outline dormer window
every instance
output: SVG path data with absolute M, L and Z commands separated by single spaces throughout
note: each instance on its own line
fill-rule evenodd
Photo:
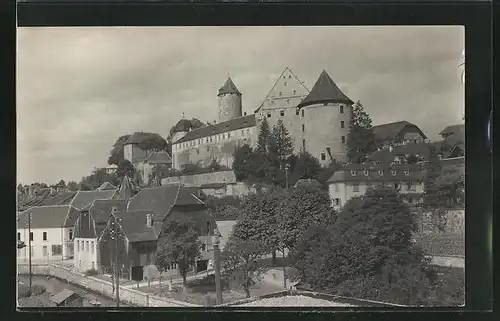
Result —
M 392 176 L 396 176 L 396 171 L 394 170 L 391 171 L 392 175 Z
M 383 176 L 383 171 L 378 171 L 378 174 L 381 176 Z
M 351 176 L 356 176 L 356 171 L 351 171 Z
M 267 114 L 268 119 L 269 118 L 271 117 L 271 113 L 269 111 Z
M 280 116 L 283 117 L 284 115 L 284 110 L 280 110 Z
M 409 176 L 409 171 L 404 171 L 405 176 Z

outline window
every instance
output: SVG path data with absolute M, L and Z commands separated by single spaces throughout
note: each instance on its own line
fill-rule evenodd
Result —
M 30 232 L 29 239 L 31 241 L 33 241 L 33 232 Z
M 321 153 L 321 160 L 325 160 L 326 158 L 326 157 L 325 153 Z
M 344 109 L 342 105 L 340 107 L 340 113 L 343 114 L 344 113 Z
M 17 234 L 17 240 L 20 241 L 21 239 L 21 234 L 19 231 Z
M 358 185 L 357 183 L 353 185 L 353 192 L 359 192 L 359 183 Z
M 411 191 L 414 190 L 413 186 L 411 182 L 408 182 L 407 185 L 407 191 Z
M 335 185 L 335 192 L 339 192 L 339 185 L 337 182 Z
M 366 170 L 364 170 L 364 175 L 367 176 L 368 176 L 368 171 Z
M 378 174 L 381 176 L 383 176 L 383 171 L 378 171 Z
M 282 96 L 282 92 L 279 92 L 279 96 Z
M 304 109 L 302 109 L 302 117 L 304 117 Z
M 269 118 L 271 117 L 271 113 L 269 111 L 267 114 L 268 119 Z
M 48 256 L 48 251 L 47 246 L 43 246 L 42 251 L 43 249 L 43 256 Z
M 404 171 L 405 176 L 409 176 L 409 171 Z
M 345 128 L 345 122 L 343 121 L 341 121 L 341 128 Z
M 353 176 L 356 176 L 356 171 L 351 171 L 351 175 Z
M 280 116 L 283 117 L 284 115 L 284 110 L 281 110 L 280 112 Z
M 303 149 L 305 149 L 306 143 L 305 139 L 302 140 L 302 145 Z
M 396 176 L 396 171 L 394 170 L 391 171 L 392 176 Z
M 43 232 L 43 241 L 47 241 L 47 232 Z
M 296 115 L 299 115 L 299 109 L 297 107 L 296 111 Z
M 345 143 L 345 136 L 341 136 L 341 139 L 342 143 Z
M 290 103 L 290 99 L 287 99 L 287 103 Z
M 94 243 L 92 240 L 91 245 L 91 254 L 94 254 Z
M 291 75 L 289 75 L 288 78 L 291 79 Z
M 296 90 L 293 90 L 293 94 L 296 94 Z
M 210 136 L 210 142 L 212 142 L 212 136 Z
M 85 242 L 86 252 L 89 252 L 89 241 L 87 241 Z
M 339 206 L 340 204 L 340 199 L 339 198 L 335 198 L 335 205 Z
M 324 105 L 325 106 L 327 106 L 329 104 L 325 102 Z
M 301 127 L 302 128 L 302 132 L 305 132 L 305 126 L 303 123 Z
M 52 253 L 53 257 L 55 255 L 62 255 L 62 245 L 52 245 Z
M 71 228 L 69 231 L 69 240 L 73 240 L 73 231 Z
M 201 247 L 201 251 L 206 251 L 206 244 L 202 244 Z
M 230 133 L 228 131 L 227 136 L 228 140 L 230 137 Z

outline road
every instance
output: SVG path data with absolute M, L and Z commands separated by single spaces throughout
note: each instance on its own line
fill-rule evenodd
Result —
M 55 278 L 49 278 L 41 276 L 33 276 L 32 280 L 34 285 L 36 284 L 44 286 L 47 290 L 49 292 L 53 295 L 59 292 L 64 289 L 68 289 L 80 295 L 84 298 L 84 307 L 90 307 L 89 301 L 96 300 L 101 303 L 101 307 L 116 307 L 116 301 L 86 289 L 70 283 L 64 282 Z M 25 285 L 29 284 L 29 276 L 19 276 L 19 283 Z M 127 307 L 127 304 L 120 303 L 120 307 Z

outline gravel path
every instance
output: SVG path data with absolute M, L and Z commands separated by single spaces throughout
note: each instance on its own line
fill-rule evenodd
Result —
M 286 296 L 274 298 L 263 299 L 238 305 L 239 306 L 267 307 L 329 307 L 333 306 L 340 307 L 353 307 L 353 305 L 346 304 L 333 302 L 321 299 L 318 299 L 306 296 L 297 295 L 295 296 Z

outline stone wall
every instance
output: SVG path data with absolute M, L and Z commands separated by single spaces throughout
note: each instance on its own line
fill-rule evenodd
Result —
M 236 183 L 236 178 L 234 173 L 231 169 L 227 171 L 222 171 L 207 173 L 187 175 L 178 176 L 163 178 L 161 181 L 161 185 L 166 185 L 174 183 L 181 183 L 187 186 L 200 186 L 205 184 L 222 183 L 229 184 Z
M 465 234 L 465 209 L 461 208 L 456 209 L 451 209 L 447 211 L 446 216 L 446 224 L 444 227 L 444 233 L 450 233 Z M 425 212 L 415 209 L 418 213 L 419 227 L 421 233 L 432 233 L 437 232 L 437 227 L 433 223 L 432 216 L 432 212 Z
M 66 280 L 71 283 L 76 284 L 88 289 L 102 294 L 108 297 L 114 297 L 112 284 L 110 282 L 76 272 L 72 271 L 71 269 L 55 265 L 47 264 L 42 265 L 32 265 L 32 273 L 38 275 L 47 275 Z M 155 307 L 195 307 L 199 305 L 154 296 L 134 289 L 128 288 L 120 287 L 120 301 L 134 306 Z M 29 274 L 29 266 L 23 264 L 18 266 L 18 274 Z

